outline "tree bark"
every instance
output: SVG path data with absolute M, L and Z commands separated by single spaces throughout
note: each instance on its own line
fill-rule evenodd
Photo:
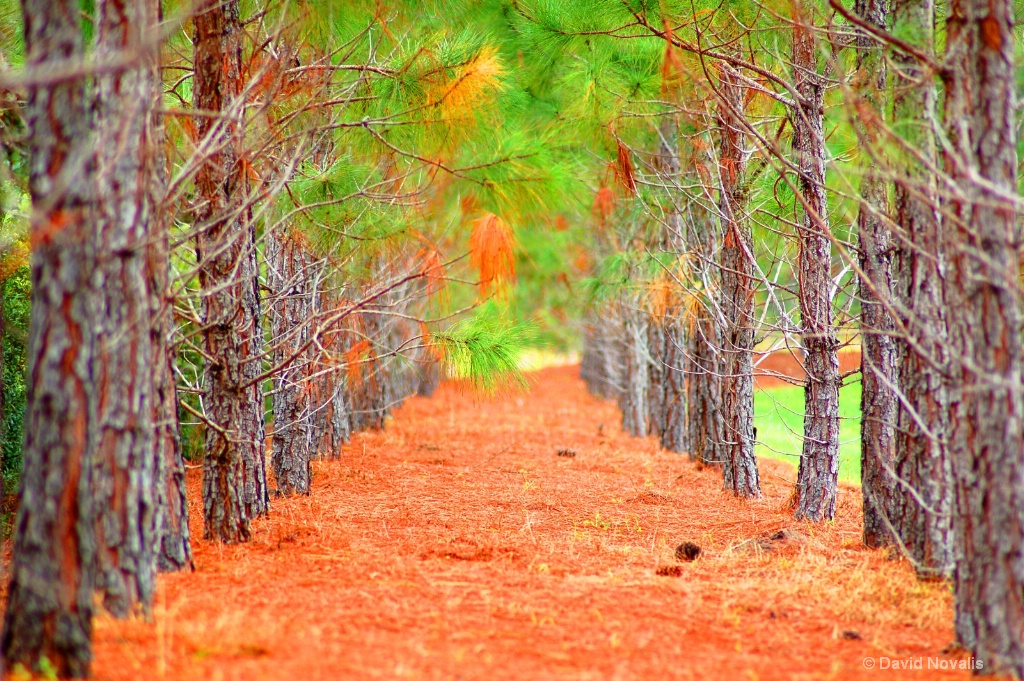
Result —
M 624 430 L 634 437 L 647 436 L 648 411 L 649 368 L 646 337 L 646 324 L 641 319 L 638 311 L 627 308 L 624 312 L 624 325 L 623 329 L 625 344 L 625 389 L 621 398 L 622 424 Z
M 166 268 L 151 279 L 151 291 L 153 334 L 153 367 L 155 384 L 154 416 L 157 455 L 162 458 L 162 482 L 159 486 L 159 503 L 161 535 L 157 568 L 162 572 L 172 572 L 185 569 L 194 569 L 191 541 L 184 460 L 180 437 L 176 381 L 171 364 L 177 359 L 171 340 L 173 325 L 171 304 L 167 296 L 168 288 L 167 272 Z M 166 230 L 152 239 L 153 262 L 159 264 L 167 263 L 168 246 Z
M 744 93 L 736 73 L 728 65 L 722 65 L 719 88 L 720 168 L 719 173 L 721 185 L 719 207 L 723 238 L 720 254 L 722 283 L 720 297 L 721 311 L 725 321 L 721 350 L 723 371 L 721 382 L 722 424 L 718 458 L 722 462 L 724 486 L 737 496 L 755 498 L 761 496 L 756 459 L 754 453 L 753 414 L 754 387 L 752 357 L 755 318 L 754 313 L 754 261 L 751 230 L 746 218 L 746 191 L 743 185 L 746 163 L 746 153 L 743 147 L 744 135 L 739 118 L 743 112 Z
M 798 265 L 802 344 L 805 351 L 804 366 L 806 373 L 804 435 L 797 485 L 798 499 L 795 518 L 816 521 L 832 519 L 835 513 L 839 463 L 839 433 L 838 400 L 839 379 L 838 348 L 831 303 L 831 244 L 829 238 L 828 207 L 825 183 L 824 98 L 825 80 L 818 70 L 817 55 L 813 30 L 798 3 L 794 18 L 793 45 L 794 89 L 799 97 L 792 117 L 794 150 L 796 154 L 799 201 L 803 208 L 802 224 L 798 229 Z
M 152 605 L 161 535 L 159 501 L 164 462 L 157 445 L 158 386 L 154 369 L 154 334 L 151 268 L 167 268 L 167 261 L 153 263 L 150 240 L 157 238 L 153 189 L 161 146 L 154 133 L 154 110 L 162 95 L 157 54 L 147 49 L 158 42 L 159 7 L 155 0 L 135 0 L 124 5 L 104 0 L 96 5 L 96 55 L 100 60 L 138 53 L 139 61 L 123 71 L 97 77 L 93 110 L 97 135 L 95 177 L 95 241 L 98 255 L 93 280 L 99 295 L 93 297 L 98 330 L 93 376 L 100 399 L 97 409 L 98 443 L 93 455 L 93 500 L 96 505 L 97 589 L 103 593 L 105 607 L 115 616 L 124 617 L 138 607 L 148 613 Z
M 29 340 L 24 460 L 4 625 L 0 646 L 8 669 L 17 662 L 37 671 L 44 657 L 61 676 L 86 677 L 90 670 L 96 546 L 93 519 L 90 449 L 97 399 L 91 375 L 96 331 L 92 322 L 91 269 L 95 254 L 88 223 L 88 184 L 80 181 L 92 151 L 84 79 L 78 78 L 51 85 L 29 87 L 25 115 L 28 131 L 29 185 L 33 203 L 31 219 L 33 289 Z M 23 7 L 27 66 L 44 69 L 50 64 L 79 63 L 84 59 L 78 3 L 58 0 L 25 0 Z
M 886 75 L 881 46 L 863 29 L 858 29 L 856 38 L 857 60 L 854 97 L 858 98 L 854 123 L 859 145 L 865 152 L 862 163 L 864 172 L 860 187 L 861 203 L 858 215 L 858 256 L 860 269 L 859 294 L 861 309 L 861 463 L 863 506 L 863 540 L 866 546 L 879 547 L 891 543 L 891 509 L 892 479 L 890 474 L 895 460 L 896 387 L 897 373 L 894 323 L 884 305 L 893 301 L 892 236 L 883 219 L 887 212 L 888 195 L 886 183 L 874 169 L 879 146 L 872 115 L 881 120 L 882 96 L 885 91 Z M 886 8 L 882 0 L 858 0 L 853 11 L 871 26 L 882 29 L 886 27 Z
M 610 329 L 618 327 L 607 320 L 602 320 L 599 324 L 595 319 L 585 332 L 587 340 L 581 367 L 581 375 L 591 393 L 603 399 L 610 399 L 615 397 L 615 390 L 613 386 L 617 384 L 618 380 L 612 369 L 615 363 L 613 347 L 615 344 Z
M 185 569 L 194 570 L 184 461 L 180 435 L 177 384 L 174 367 L 178 357 L 172 339 L 175 332 L 170 284 L 170 248 L 167 218 L 169 211 L 165 203 L 168 179 L 168 169 L 162 151 L 166 138 L 162 114 L 154 110 L 152 114 L 152 148 L 149 160 L 153 167 L 150 191 L 152 206 L 151 229 L 148 237 L 149 259 L 147 290 L 149 303 L 152 367 L 154 384 L 153 417 L 156 455 L 160 463 L 161 477 L 157 483 L 160 536 L 156 568 L 162 572 L 172 572 Z M 162 82 L 158 71 L 155 75 L 157 104 L 162 96 Z M 156 18 L 161 18 L 162 9 L 159 2 L 155 2 Z
M 717 456 L 717 444 L 720 440 L 721 409 L 720 405 L 721 387 L 720 368 L 717 349 L 719 345 L 719 331 L 712 312 L 704 304 L 698 308 L 689 336 L 688 351 L 689 362 L 688 375 L 688 434 L 690 459 L 707 466 L 715 466 L 721 463 Z
M 246 205 L 248 176 L 243 160 L 244 114 L 240 100 L 242 89 L 242 31 L 237 0 L 205 0 L 197 5 L 194 20 L 194 107 L 200 111 L 221 113 L 222 117 L 197 117 L 198 138 L 212 140 L 212 150 L 201 162 L 196 181 L 201 202 L 195 213 L 201 228 L 197 246 L 204 313 L 204 341 L 207 358 L 204 403 L 209 421 L 203 472 L 205 537 L 229 543 L 249 540 L 249 520 L 269 510 L 265 466 L 262 388 L 253 381 L 261 373 L 262 338 L 254 227 Z
M 956 632 L 959 639 L 985 666 L 984 673 L 1024 677 L 1024 460 L 1020 455 L 1024 448 L 1024 378 L 1022 368 L 1020 253 L 1021 236 L 1016 207 L 1015 46 L 1012 3 L 1005 0 L 953 0 L 947 21 L 947 53 L 945 122 L 949 145 L 943 153 L 944 166 L 952 182 L 943 226 L 948 266 L 948 319 L 954 368 L 949 449 L 956 486 L 954 529 L 956 552 Z
M 331 356 L 344 357 L 344 349 L 336 345 L 338 334 L 326 329 L 319 339 L 311 348 L 311 373 L 315 375 L 314 381 L 316 388 L 313 405 L 313 440 L 316 454 L 319 458 L 334 459 L 340 457 L 342 445 L 349 440 L 348 408 L 345 403 L 344 374 L 339 369 L 340 363 Z M 324 259 L 314 263 L 312 279 L 313 298 L 312 303 L 314 318 L 319 319 L 336 311 L 338 307 L 326 289 L 326 274 L 330 263 Z
M 686 434 L 687 430 L 686 372 L 687 322 L 683 318 L 685 311 L 679 303 L 679 298 L 673 295 L 673 305 L 667 312 L 662 331 L 664 337 L 660 361 L 663 373 L 659 423 L 661 446 L 670 451 L 683 452 L 687 450 Z M 666 116 L 659 128 L 660 132 L 659 162 L 667 183 L 670 187 L 680 182 L 681 170 L 678 143 L 678 119 Z M 676 194 L 666 197 L 668 205 L 664 228 L 663 245 L 668 252 L 683 255 L 687 249 L 687 234 Z
M 349 400 L 349 387 L 347 377 L 343 370 L 341 361 L 347 350 L 344 329 L 344 320 L 339 320 L 325 338 L 324 343 L 327 353 L 331 371 L 327 375 L 327 388 L 328 402 L 326 406 L 324 439 L 329 458 L 340 457 L 342 445 L 348 442 L 352 433 L 351 408 Z M 327 305 L 326 300 L 330 299 L 335 310 L 340 305 L 333 297 L 329 298 L 322 292 L 320 298 L 322 304 Z
M 272 359 L 273 365 L 280 368 L 274 377 L 272 463 L 279 494 L 309 494 L 311 478 L 311 453 L 314 447 L 313 426 L 313 395 L 311 389 L 309 353 L 302 349 L 310 339 L 309 325 L 313 315 L 313 296 L 310 258 L 295 236 L 268 234 L 266 241 L 269 286 L 273 299 L 269 312 L 274 349 Z
M 674 452 L 682 452 L 687 451 L 686 433 L 687 417 L 686 372 L 686 341 L 685 324 L 681 319 L 670 318 L 665 325 L 665 353 L 662 361 L 665 367 L 663 407 L 664 414 L 660 441 L 663 448 Z M 674 311 L 672 315 L 679 315 L 679 311 Z
M 938 193 L 934 174 L 921 168 L 919 158 L 900 159 L 900 177 L 895 186 L 895 218 L 904 242 L 896 251 L 897 296 L 908 341 L 899 341 L 899 384 L 903 399 L 899 410 L 894 469 L 899 482 L 891 481 L 893 526 L 921 576 L 949 575 L 952 571 L 952 480 L 947 445 L 950 424 L 948 384 L 949 352 L 944 289 L 945 271 Z M 892 58 L 899 67 L 893 89 L 893 124 L 915 153 L 936 164 L 937 154 L 931 123 L 935 115 L 936 95 L 933 80 L 916 58 L 894 51 Z M 935 10 L 932 0 L 897 0 L 893 6 L 893 29 L 904 33 L 907 23 L 915 36 L 921 36 L 916 46 L 930 55 L 934 50 L 933 30 Z
M 351 418 L 353 432 L 383 429 L 386 410 L 383 382 L 384 377 L 377 349 L 377 343 L 381 337 L 381 327 L 379 315 L 373 312 L 354 315 L 354 323 L 359 332 L 351 335 L 351 345 L 366 340 L 370 343 L 363 356 L 357 358 L 360 364 L 351 371 L 349 400 L 352 406 Z
M 665 417 L 666 384 L 668 368 L 665 363 L 666 355 L 666 319 L 657 319 L 650 317 L 647 323 L 647 354 L 649 358 L 648 375 L 649 388 L 648 393 L 648 433 L 661 438 L 666 426 Z

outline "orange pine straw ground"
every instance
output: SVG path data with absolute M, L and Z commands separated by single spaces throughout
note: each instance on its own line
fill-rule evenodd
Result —
M 794 471 L 783 463 L 761 461 L 764 500 L 742 502 L 721 491 L 720 474 L 659 449 L 654 439 L 632 439 L 621 433 L 615 405 L 587 395 L 574 366 L 535 372 L 533 392 L 483 400 L 448 383 L 431 399 L 411 399 L 384 431 L 357 435 L 338 461 L 316 463 L 313 496 L 275 500 L 271 518 L 255 523 L 253 543 L 228 548 L 196 540 L 197 573 L 162 576 L 153 621 L 99 618 L 96 627 L 96 679 L 295 679 L 827 679 L 966 678 L 967 673 L 929 670 L 927 659 L 954 660 L 941 652 L 952 639 L 950 588 L 917 581 L 906 563 L 860 547 L 860 497 L 856 488 L 842 487 L 837 522 L 818 526 L 795 522 L 786 507 Z M 865 670 L 864 658 L 922 659 L 922 671 Z M 702 555 L 693 563 L 677 563 L 673 551 L 682 540 L 700 544 Z M 191 471 L 193 532 L 201 537 L 198 471 Z M 679 576 L 658 576 L 656 569 L 675 566 Z M 556 456 L 559 447 L 575 450 L 576 457 Z

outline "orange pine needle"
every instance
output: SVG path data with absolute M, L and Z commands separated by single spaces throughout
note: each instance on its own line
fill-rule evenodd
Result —
M 498 287 L 515 277 L 515 264 L 514 257 L 515 239 L 512 230 L 506 222 L 493 213 L 486 213 L 473 222 L 473 229 L 470 239 L 470 255 L 471 265 L 479 271 L 481 292 L 483 296 L 487 296 L 492 287 Z
M 602 224 L 608 220 L 614 211 L 615 198 L 614 193 L 609 187 L 602 186 L 597 192 L 595 196 L 593 211 L 597 216 Z
M 615 168 L 615 172 L 616 178 L 623 187 L 629 194 L 636 195 L 636 185 L 634 172 L 628 148 L 621 142 L 618 142 L 617 157 Z
M 347 375 L 351 383 L 357 386 L 362 384 L 362 366 L 363 362 L 372 351 L 372 347 L 369 340 L 364 339 L 353 344 L 346 352 Z

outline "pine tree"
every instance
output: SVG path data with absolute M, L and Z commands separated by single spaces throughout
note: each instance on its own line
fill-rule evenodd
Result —
M 195 214 L 200 229 L 196 247 L 202 291 L 204 351 L 207 357 L 204 400 L 208 417 L 203 483 L 205 537 L 228 543 L 246 541 L 250 537 L 249 520 L 268 511 L 269 505 L 265 468 L 262 387 L 255 379 L 261 374 L 262 339 L 255 236 L 247 190 L 248 177 L 240 151 L 244 149 L 243 38 L 238 2 L 204 2 L 197 6 L 194 18 L 195 80 L 193 88 L 193 107 L 202 112 L 215 112 L 220 116 L 200 116 L 196 125 L 198 138 L 209 148 L 197 172 L 196 183 L 201 200 Z
M 956 0 L 951 4 L 948 18 L 944 118 L 949 145 L 944 154 L 945 171 L 954 183 L 946 207 L 943 229 L 948 281 L 947 311 L 956 380 L 951 393 L 951 425 L 949 451 L 956 488 L 954 511 L 956 630 L 958 640 L 985 663 L 985 673 L 1024 676 L 1024 641 L 1016 624 L 1024 619 L 1020 595 L 1024 579 L 1019 557 L 1024 529 L 1024 506 L 1020 452 L 1024 446 L 1024 391 L 1019 243 L 1020 231 L 1014 199 L 1016 176 L 1013 4 Z
M 29 133 L 26 145 L 30 160 L 29 185 L 33 201 L 31 231 L 35 245 L 32 257 L 33 281 L 24 467 L 19 490 L 20 509 L 14 536 L 10 586 L 0 647 L 7 665 L 22 664 L 37 671 L 45 658 L 62 676 L 88 677 L 92 656 L 91 640 L 96 547 L 91 486 L 90 438 L 94 437 L 96 393 L 91 374 L 95 345 L 90 295 L 94 245 L 89 237 L 89 184 L 72 181 L 83 172 L 90 145 L 85 80 L 77 78 L 51 84 L 31 86 L 24 114 Z M 38 72 L 80 62 L 85 54 L 76 2 L 26 2 L 24 6 L 26 66 Z
M 816 521 L 831 519 L 835 513 L 839 463 L 838 440 L 839 428 L 838 411 L 839 367 L 832 304 L 831 249 L 828 202 L 825 181 L 824 97 L 826 83 L 820 70 L 812 14 L 800 3 L 794 5 L 792 52 L 793 82 L 796 100 L 792 115 L 794 160 L 802 219 L 798 229 L 798 269 L 802 344 L 806 371 L 804 433 L 797 483 L 798 499 L 795 517 Z

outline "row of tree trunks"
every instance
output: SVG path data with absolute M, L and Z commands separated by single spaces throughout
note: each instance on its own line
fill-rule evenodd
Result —
M 244 134 L 242 29 L 237 1 L 206 0 L 197 5 L 194 18 L 194 76 L 193 105 L 197 110 L 221 115 L 197 117 L 198 137 L 210 146 L 195 179 L 200 201 L 194 214 L 199 231 L 197 255 L 203 300 L 203 336 L 207 356 L 204 402 L 208 423 L 203 473 L 205 537 L 229 543 L 248 540 L 250 520 L 269 511 L 264 452 L 264 423 L 261 385 L 254 380 L 260 375 L 263 344 L 261 323 L 255 231 L 247 203 L 248 176 L 243 165 Z
M 107 609 L 117 616 L 151 608 L 158 562 L 169 570 L 190 564 L 187 510 L 178 473 L 182 472 L 168 338 L 169 327 L 167 237 L 155 207 L 162 198 L 162 129 L 154 112 L 162 92 L 156 50 L 160 8 L 155 0 L 126 3 L 98 2 L 95 9 L 95 55 L 115 61 L 127 53 L 135 59 L 126 69 L 97 75 L 90 88 L 85 76 L 30 89 L 25 113 L 29 137 L 33 285 L 25 449 L 6 613 L 0 647 L 6 665 L 22 664 L 35 672 L 50 667 L 63 677 L 89 675 L 94 592 L 99 592 Z M 80 62 L 85 57 L 78 3 L 26 2 L 24 6 L 27 63 L 42 70 Z
M 321 456 L 329 459 L 340 457 L 342 445 L 348 442 L 353 431 L 351 414 L 352 410 L 350 388 L 346 373 L 340 370 L 342 366 L 341 358 L 346 356 L 348 336 L 344 333 L 343 320 L 337 320 L 325 334 L 320 342 L 319 349 L 320 364 L 317 370 L 323 373 L 321 385 L 322 403 L 318 408 L 315 429 L 319 435 Z M 324 311 L 337 310 L 340 306 L 333 295 L 323 290 L 317 299 Z
M 328 261 L 312 253 L 310 246 L 301 236 L 269 234 L 266 239 L 267 282 L 272 298 L 268 310 L 274 371 L 272 461 L 279 495 L 310 493 L 312 459 L 337 457 L 353 431 L 383 428 L 388 415 L 409 396 L 422 392 L 433 392 L 441 378 L 438 364 L 425 347 L 413 347 L 420 328 L 405 317 L 411 300 L 424 293 L 413 282 L 376 294 L 370 287 L 360 293 L 364 300 L 359 309 L 343 314 L 352 304 L 328 291 Z M 387 273 L 381 272 L 378 280 L 385 281 Z
M 347 383 L 339 361 L 334 358 L 345 356 L 337 335 L 326 329 L 313 343 L 310 350 L 313 387 L 312 394 L 313 403 L 312 424 L 315 457 L 325 459 L 340 458 L 342 445 L 348 442 L 351 434 L 350 411 L 347 405 Z M 337 306 L 330 303 L 333 299 L 326 290 L 326 262 L 321 261 L 316 280 L 318 285 L 313 299 L 314 317 L 319 320 L 322 316 L 336 311 Z
M 866 545 L 902 544 L 922 576 L 946 575 L 955 563 L 956 635 L 988 672 L 1024 678 L 1024 599 L 1019 598 L 1024 586 L 1024 353 L 1017 187 L 1014 6 L 1007 1 L 955 0 L 948 8 L 946 61 L 936 66 L 933 56 L 934 5 L 928 0 L 896 0 L 888 22 L 884 2 L 856 1 L 855 127 L 863 149 L 899 147 L 891 157 L 867 159 L 858 218 L 863 384 L 862 456 Z M 825 178 L 824 95 L 828 79 L 820 70 L 810 6 L 795 5 L 793 19 L 793 161 L 802 220 L 798 226 L 799 299 L 807 381 L 803 448 L 798 476 L 796 517 L 816 521 L 834 517 L 838 472 L 838 344 L 834 326 L 831 236 Z M 722 149 L 721 213 L 723 217 L 721 313 L 711 304 L 697 312 L 689 330 L 689 452 L 700 462 L 730 464 L 730 446 L 745 440 L 735 419 L 745 417 L 737 380 L 746 373 L 729 351 L 748 348 L 735 329 L 744 316 L 741 275 L 750 275 L 735 258 L 744 235 L 736 227 L 729 183 L 744 159 L 731 154 L 726 137 Z M 583 370 L 591 390 L 619 397 L 627 427 L 637 431 L 635 332 L 627 320 L 618 342 L 603 326 L 589 332 Z M 944 180 L 940 194 L 934 172 L 935 74 L 944 79 Z M 902 139 L 894 145 L 877 146 L 887 81 L 882 44 L 891 42 L 893 128 Z M 649 405 L 664 410 L 666 373 L 655 363 Z M 648 334 L 656 363 L 668 350 L 661 329 Z M 896 169 L 893 211 L 881 169 Z M 919 49 L 907 49 L 889 36 L 909 36 Z M 657 412 L 648 423 L 663 428 L 663 415 Z M 608 356 L 617 358 L 620 368 L 602 363 Z
M 717 345 L 720 334 L 708 308 L 702 306 L 693 320 L 686 320 L 672 314 L 661 320 L 628 321 L 637 311 L 619 308 L 606 311 L 602 324 L 594 323 L 587 327 L 580 374 L 591 393 L 601 398 L 617 400 L 622 411 L 624 430 L 636 436 L 649 434 L 657 436 L 665 448 L 677 452 L 688 451 L 691 458 L 709 466 L 722 463 L 718 459 L 723 430 L 721 356 Z M 755 467 L 741 471 L 756 486 L 757 476 Z M 656 326 L 659 331 L 652 333 L 651 328 Z
M 364 315 L 361 326 L 366 338 L 373 339 L 369 348 L 363 355 L 361 366 L 355 370 L 349 395 L 352 405 L 352 430 L 382 429 L 391 413 L 409 397 L 418 393 L 423 383 L 424 367 L 434 365 L 433 371 L 437 371 L 436 360 L 411 350 L 411 343 L 418 334 L 416 328 L 400 317 L 391 315 L 392 311 L 401 313 L 400 304 L 393 301 L 372 306 Z M 392 298 L 399 300 L 407 298 L 400 292 L 393 292 Z
M 381 319 L 374 309 L 367 313 L 360 313 L 355 318 L 355 325 L 350 337 L 350 348 L 358 347 L 361 343 L 366 346 L 364 350 L 350 357 L 351 404 L 352 408 L 351 419 L 353 431 L 372 430 L 382 429 L 387 415 L 387 407 L 383 381 L 385 376 L 380 357 L 379 348 L 374 346 L 374 339 L 380 338 L 381 328 Z

